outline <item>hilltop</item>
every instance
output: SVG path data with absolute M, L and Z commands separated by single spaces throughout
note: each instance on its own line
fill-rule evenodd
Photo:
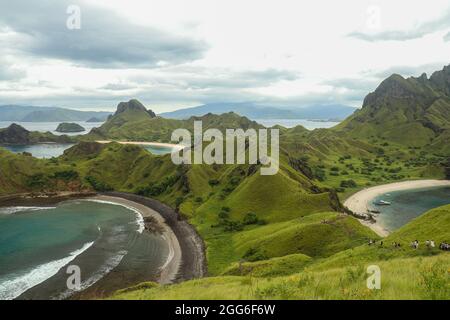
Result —
M 148 110 L 142 103 L 135 99 L 127 102 L 122 102 L 118 104 L 116 112 L 101 126 L 92 130 L 89 134 L 82 139 L 107 139 L 122 140 L 149 141 L 170 142 L 172 131 L 178 128 L 186 128 L 192 132 L 194 121 L 202 121 L 204 130 L 211 128 L 216 128 L 224 132 L 226 128 L 240 128 L 244 129 L 253 128 L 264 128 L 262 126 L 253 121 L 232 112 L 220 115 L 209 113 L 199 117 L 193 116 L 186 120 L 167 119 L 156 115 L 152 110 Z
M 396 142 L 407 147 L 423 147 L 444 154 L 449 154 L 450 149 L 444 145 L 450 133 L 450 66 L 445 66 L 443 70 L 434 72 L 429 79 L 425 74 L 417 78 L 411 77 L 406 79 L 399 75 L 394 74 L 382 82 L 375 91 L 367 95 L 361 109 L 337 126 L 336 131 L 343 132 L 351 137 L 362 139 L 380 139 L 384 141 Z

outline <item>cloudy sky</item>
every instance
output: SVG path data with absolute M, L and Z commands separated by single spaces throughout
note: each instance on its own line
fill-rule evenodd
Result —
M 418 76 L 423 72 L 431 73 L 450 63 L 450 5 L 448 0 L 416 1 L 345 0 L 341 1 L 255 0 L 98 0 L 94 1 L 60 0 L 0 0 L 0 104 L 52 105 L 80 109 L 113 110 L 119 101 L 137 98 L 157 112 L 214 102 L 255 102 L 267 105 L 288 106 L 339 103 L 358 107 L 367 93 L 373 90 L 382 79 L 395 72 L 405 76 Z M 76 8 L 80 9 L 79 29 Z

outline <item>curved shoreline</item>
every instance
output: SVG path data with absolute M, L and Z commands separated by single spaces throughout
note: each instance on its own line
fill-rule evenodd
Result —
M 168 242 L 170 250 L 169 256 L 161 268 L 159 277 L 157 282 L 161 284 L 167 284 L 197 278 L 201 278 L 207 274 L 207 266 L 206 261 L 205 246 L 203 241 L 193 226 L 186 221 L 179 218 L 178 213 L 170 207 L 154 199 L 144 197 L 132 194 L 119 192 L 107 192 L 103 193 L 87 192 L 60 192 L 56 193 L 47 193 L 35 194 L 25 193 L 0 196 L 0 206 L 41 206 L 58 203 L 62 201 L 80 199 L 98 201 L 105 201 L 131 208 L 138 212 L 143 218 L 148 217 L 155 219 L 163 231 L 162 236 Z
M 196 278 L 200 278 L 207 275 L 206 251 L 204 242 L 194 227 L 185 220 L 181 219 L 178 213 L 170 207 L 154 199 L 128 193 L 120 192 L 104 192 L 99 195 L 115 197 L 131 201 L 146 207 L 160 215 L 164 220 L 164 222 L 173 233 L 179 244 L 181 256 L 180 264 L 178 272 L 172 282 L 179 282 Z
M 172 283 L 176 279 L 181 263 L 181 249 L 177 238 L 172 230 L 165 222 L 164 218 L 159 213 L 148 207 L 133 201 L 128 200 L 121 197 L 102 195 L 98 195 L 92 198 L 88 198 L 85 200 L 94 200 L 121 205 L 127 208 L 130 208 L 139 213 L 144 219 L 148 217 L 154 218 L 162 229 L 162 235 L 169 245 L 170 254 L 168 258 L 161 268 L 161 273 L 157 283 L 164 284 Z
M 369 213 L 371 201 L 375 198 L 383 194 L 396 191 L 410 190 L 433 187 L 450 186 L 450 180 L 412 180 L 408 181 L 398 182 L 382 185 L 372 187 L 361 190 L 347 198 L 344 202 L 344 206 L 351 210 L 353 212 L 359 214 L 365 214 Z M 369 227 L 381 237 L 385 237 L 389 235 L 389 231 L 384 228 L 377 222 L 373 223 L 359 219 L 358 220 L 363 224 Z

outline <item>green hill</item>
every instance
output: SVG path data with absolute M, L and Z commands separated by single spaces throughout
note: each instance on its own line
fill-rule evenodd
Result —
M 117 299 L 450 299 L 450 284 L 448 280 L 448 266 L 450 262 L 450 254 L 437 249 L 420 248 L 415 250 L 405 245 L 401 248 L 388 248 L 389 242 L 395 240 L 408 241 L 412 239 L 432 239 L 439 241 L 450 238 L 450 205 L 432 210 L 419 217 L 385 239 L 386 247 L 364 245 L 344 251 L 328 258 L 312 259 L 308 256 L 296 254 L 252 263 L 234 264 L 224 272 L 225 276 L 206 278 L 168 286 L 159 286 L 145 289 L 137 288 L 118 293 L 110 298 Z M 379 265 L 381 272 L 381 290 L 368 290 L 366 286 L 367 273 L 366 268 L 370 265 Z
M 23 145 L 41 143 L 49 142 L 64 143 L 69 143 L 74 141 L 74 138 L 69 137 L 65 135 L 55 135 L 50 132 L 45 132 L 29 131 L 17 124 L 13 123 L 9 127 L 0 129 L 0 144 Z
M 86 130 L 80 125 L 76 123 L 60 123 L 56 129 L 57 132 L 82 132 Z
M 375 138 L 398 143 L 408 147 L 426 147 L 431 150 L 442 152 L 442 150 L 433 147 L 434 140 L 439 138 L 445 131 L 450 129 L 450 66 L 446 66 L 443 70 L 435 72 L 429 79 L 425 74 L 417 78 L 412 77 L 407 79 L 395 74 L 383 81 L 375 91 L 366 96 L 362 108 L 336 127 L 336 131 L 345 132 L 351 137 L 367 139 Z

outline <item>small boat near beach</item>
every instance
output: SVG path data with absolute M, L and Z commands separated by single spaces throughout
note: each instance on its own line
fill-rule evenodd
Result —
M 376 205 L 391 205 L 391 202 L 386 201 L 382 200 L 380 200 L 376 202 L 373 203 Z

